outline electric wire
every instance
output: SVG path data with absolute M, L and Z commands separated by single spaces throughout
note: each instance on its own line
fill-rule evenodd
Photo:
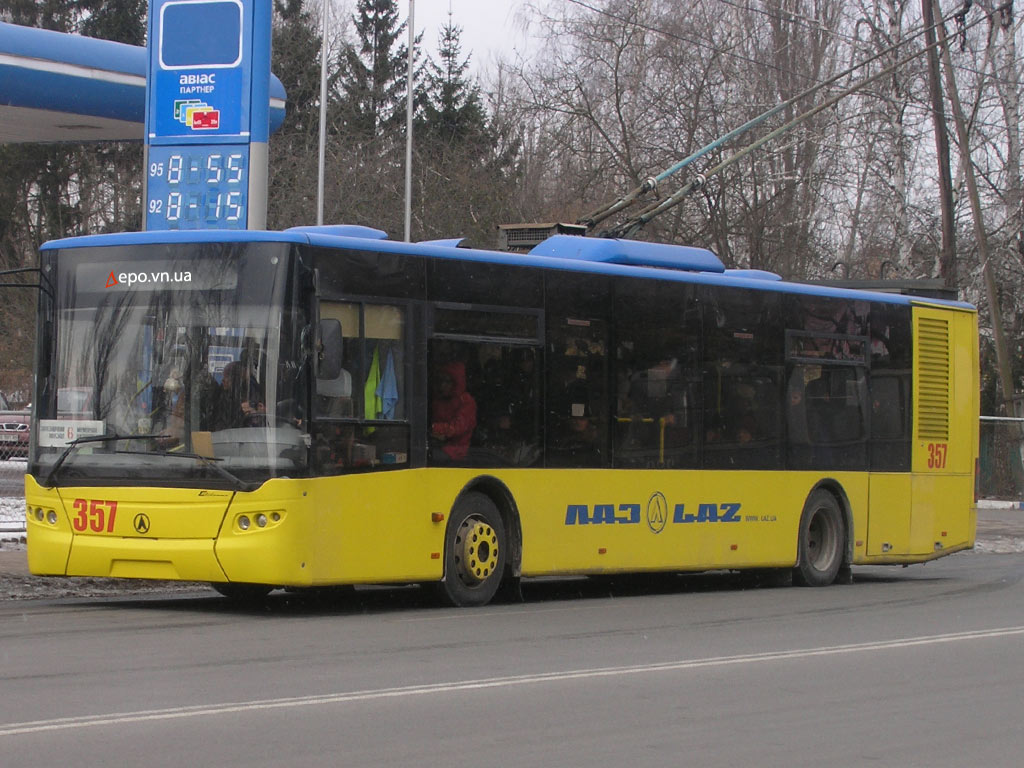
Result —
M 673 207 L 689 194 L 704 185 L 708 177 L 715 175 L 775 138 L 783 134 L 846 97 L 891 74 L 939 44 L 937 41 L 916 51 L 877 73 L 842 90 L 837 95 L 806 111 L 741 150 L 709 171 L 696 177 L 671 196 L 650 205 L 634 217 L 619 225 L 600 232 L 599 236 L 612 237 L 629 236 L 637 231 L 650 220 Z M 876 60 L 892 53 L 929 30 L 923 27 L 921 30 L 826 81 L 810 88 L 779 104 L 719 138 L 664 171 L 656 177 L 651 177 L 617 200 L 580 219 L 579 223 L 592 227 L 618 212 L 633 205 L 642 195 L 656 188 L 657 182 L 669 177 L 745 132 L 769 119 L 793 104 L 842 79 Z M 935 22 L 930 29 L 937 28 L 951 18 L 957 17 L 957 12 Z M 964 26 L 964 31 L 988 18 L 988 14 Z M 995 8 L 994 13 L 1012 4 L 1012 0 Z

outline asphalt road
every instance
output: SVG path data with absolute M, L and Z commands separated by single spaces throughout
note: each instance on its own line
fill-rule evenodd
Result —
M 774 766 L 1018 766 L 1024 753 L 1024 729 L 1019 728 L 1024 675 L 1024 555 L 960 554 L 929 565 L 904 569 L 857 568 L 855 584 L 824 589 L 768 588 L 734 576 L 715 575 L 616 585 L 583 580 L 527 585 L 526 602 L 469 610 L 437 608 L 421 590 L 366 590 L 321 598 L 281 595 L 262 608 L 240 609 L 206 591 L 183 596 L 0 602 L 0 762 L 3 766 L 92 765 L 175 766 Z

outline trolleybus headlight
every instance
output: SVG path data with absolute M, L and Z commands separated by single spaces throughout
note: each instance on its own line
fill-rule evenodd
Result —
M 56 524 L 58 519 L 57 514 L 54 510 L 49 510 L 46 515 L 47 521 L 52 525 Z
M 35 516 L 37 521 L 42 522 L 44 518 L 44 511 L 40 508 L 36 508 L 35 512 Z
M 272 512 L 271 518 L 275 523 L 280 521 L 281 517 L 280 513 L 276 512 Z
M 238 520 L 238 524 L 241 530 L 248 530 L 250 527 L 250 521 L 247 516 L 243 515 Z
M 255 518 L 257 526 L 261 528 L 266 526 L 268 521 L 265 513 L 259 513 Z

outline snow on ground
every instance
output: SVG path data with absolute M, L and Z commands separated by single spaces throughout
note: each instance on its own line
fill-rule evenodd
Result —
M 25 519 L 25 502 L 23 498 L 17 497 L 0 497 L 0 524 L 5 523 L 23 523 Z
M 24 484 L 23 478 L 27 468 L 26 461 L 11 459 L 0 462 L 0 529 L 7 527 L 3 524 L 24 523 L 25 517 Z
M 24 549 L 25 512 L 24 487 L 23 477 L 26 471 L 26 462 L 13 459 L 0 461 L 0 549 Z

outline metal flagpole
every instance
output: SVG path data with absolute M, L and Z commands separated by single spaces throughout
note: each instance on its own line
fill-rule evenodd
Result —
M 322 225 L 324 217 L 324 186 L 327 100 L 328 16 L 330 0 L 323 0 L 322 9 L 321 73 L 320 97 L 319 132 L 319 148 L 317 194 L 317 225 Z

